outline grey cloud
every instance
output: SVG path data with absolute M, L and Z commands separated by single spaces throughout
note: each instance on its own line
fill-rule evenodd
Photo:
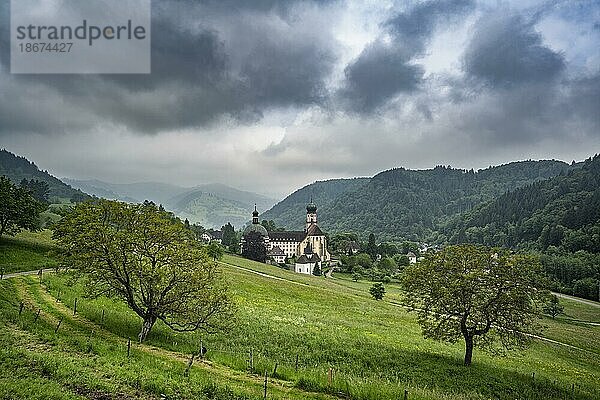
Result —
M 43 87 L 40 95 L 28 100 L 32 104 L 27 108 L 18 107 L 19 101 L 2 107 L 14 111 L 10 113 L 4 112 L 0 121 L 0 135 L 28 131 L 57 133 L 83 129 L 77 117 L 42 119 L 28 117 L 32 107 L 57 115 L 64 114 L 66 109 L 83 109 L 89 123 L 87 129 L 95 129 L 99 121 L 136 132 L 153 134 L 168 130 L 207 126 L 226 118 L 242 123 L 254 122 L 260 119 L 264 111 L 271 108 L 308 105 L 322 101 L 324 95 L 324 81 L 330 73 L 335 57 L 333 40 L 310 20 L 292 21 L 306 17 L 302 12 L 305 2 L 286 2 L 285 8 L 278 2 L 262 2 L 251 7 L 247 2 L 228 2 L 237 10 L 233 12 L 217 2 L 166 1 L 153 3 L 152 75 L 117 75 L 11 76 L 5 72 L 1 79 L 19 87 L 24 93 Z M 235 38 L 225 37 L 224 31 L 236 31 L 238 35 L 245 35 L 251 50 L 237 48 Z M 281 18 L 283 28 L 268 24 L 253 27 L 249 21 L 260 19 Z M 219 15 L 221 24 L 238 24 L 238 28 L 223 26 L 211 27 L 207 16 Z M 239 68 L 231 64 L 231 56 L 240 53 L 246 54 Z M 0 18 L 8 20 L 8 9 L 3 2 Z M 2 56 L 0 62 L 8 69 L 8 57 Z M 294 31 L 301 23 L 305 26 L 304 30 Z M 286 10 L 283 17 L 273 10 Z M 250 32 L 244 32 L 243 28 L 254 29 Z
M 422 66 L 409 64 L 410 58 L 397 49 L 380 42 L 376 42 L 371 44 L 364 50 L 356 61 L 345 69 L 345 74 L 347 81 L 346 86 L 341 92 L 342 96 L 354 111 L 363 112 L 370 112 L 386 102 L 400 92 L 410 92 L 416 90 L 424 72 Z
M 403 92 L 411 92 L 417 89 L 423 78 L 424 70 L 421 66 L 415 64 L 414 58 L 422 54 L 428 41 L 432 35 L 436 26 L 443 18 L 446 23 L 455 16 L 463 15 L 473 8 L 473 2 L 469 0 L 448 0 L 444 1 L 429 1 L 418 4 L 407 12 L 400 13 L 387 20 L 383 25 L 387 34 L 392 38 L 388 41 L 381 38 L 367 46 L 355 61 L 346 67 L 345 72 L 346 81 L 344 86 L 338 93 L 342 100 L 352 111 L 360 113 L 371 113 L 397 95 Z
M 559 76 L 565 67 L 563 56 L 543 45 L 541 35 L 535 31 L 532 23 L 525 20 L 521 15 L 503 12 L 498 12 L 481 18 L 477 23 L 471 40 L 465 52 L 463 69 L 467 75 L 483 80 L 489 84 L 496 86 L 519 84 L 530 82 L 540 82 L 553 80 Z

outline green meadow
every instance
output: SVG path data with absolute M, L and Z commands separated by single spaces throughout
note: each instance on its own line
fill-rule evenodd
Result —
M 14 237 L 4 236 L 0 238 L 0 267 L 6 273 L 25 271 L 43 268 L 52 268 L 56 266 L 57 262 L 52 256 L 52 252 L 54 248 L 54 244 L 51 237 L 53 232 L 49 230 L 44 230 L 39 232 L 22 231 Z
M 13 278 L 0 283 L 0 399 L 139 399 L 262 399 L 264 395 L 264 374 L 268 376 L 267 399 L 403 399 L 405 394 L 410 399 L 600 399 L 600 327 L 589 323 L 600 321 L 600 308 L 564 299 L 565 315 L 543 319 L 544 329 L 526 351 L 492 355 L 476 350 L 473 365 L 467 368 L 462 365 L 463 347 L 461 343 L 449 345 L 423 339 L 414 316 L 402 307 L 402 291 L 395 284 L 386 285 L 387 294 L 383 301 L 373 301 L 367 291 L 372 283 L 365 281 L 354 282 L 347 276 L 334 274 L 333 278 L 306 276 L 229 255 L 222 262 L 224 276 L 229 281 L 237 309 L 236 318 L 229 331 L 212 334 L 201 332 L 182 334 L 171 331 L 158 322 L 144 345 L 132 342 L 129 358 L 127 354 L 127 338 L 135 339 L 140 326 L 140 320 L 122 304 L 106 298 L 86 299 L 81 285 L 69 273 L 45 274 L 42 284 L 37 276 Z M 203 359 L 197 358 L 186 374 L 191 353 L 197 353 L 201 343 L 209 350 Z M 76 298 L 77 314 L 72 314 Z M 21 301 L 25 307 L 19 316 Z

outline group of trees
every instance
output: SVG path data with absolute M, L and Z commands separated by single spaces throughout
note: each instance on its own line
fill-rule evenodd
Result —
M 35 181 L 25 181 L 19 186 L 15 185 L 6 176 L 0 176 L 0 237 L 3 235 L 14 235 L 23 229 L 32 230 L 38 229 L 40 225 L 39 214 L 47 208 L 47 204 L 44 200 L 44 192 L 47 198 L 47 185 L 43 186 L 43 182 Z
M 375 234 L 370 234 L 367 242 L 363 243 L 359 241 L 357 235 L 353 234 L 333 235 L 332 241 L 338 245 L 334 251 L 339 257 L 341 262 L 340 271 L 353 274 L 353 279 L 367 278 L 375 281 L 388 282 L 392 279 L 398 277 L 403 268 L 409 265 L 410 261 L 407 255 L 410 252 L 420 255 L 418 243 L 405 241 L 398 245 L 388 242 L 377 244 Z M 347 254 L 343 251 L 350 243 L 358 243 L 360 251 L 355 254 Z
M 600 282 L 600 264 L 598 260 L 600 253 L 600 155 L 586 160 L 583 164 L 551 179 L 540 181 L 506 193 L 495 200 L 485 204 L 449 223 L 444 229 L 446 237 L 453 243 L 468 242 L 489 245 L 497 245 L 530 251 L 537 251 L 543 253 L 542 262 L 545 272 L 554 280 L 554 289 L 596 300 L 598 299 L 598 286 Z
M 73 188 L 51 175 L 46 171 L 40 171 L 38 167 L 32 162 L 23 157 L 14 154 L 4 149 L 0 149 L 0 176 L 5 176 L 13 182 L 23 184 L 25 180 L 28 186 L 32 182 L 43 182 L 46 186 L 47 191 L 45 195 L 33 187 L 28 187 L 28 189 L 32 189 L 33 197 L 44 202 L 56 202 L 70 200 L 74 203 L 84 201 L 91 198 L 86 194 Z M 36 187 L 41 188 L 41 186 Z

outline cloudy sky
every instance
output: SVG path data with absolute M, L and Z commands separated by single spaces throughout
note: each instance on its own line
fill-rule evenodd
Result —
M 366 176 L 391 167 L 428 168 L 441 164 L 467 168 L 479 168 L 514 160 L 552 158 L 568 161 L 585 159 L 600 150 L 600 4 L 597 0 L 539 1 L 534 0 L 490 1 L 461 0 L 413 1 L 173 0 L 152 1 L 152 75 L 10 75 L 8 47 L 8 0 L 0 0 L 0 146 L 25 156 L 56 175 L 82 179 L 95 178 L 113 182 L 160 181 L 189 186 L 213 182 L 280 196 L 316 180 L 338 177 Z

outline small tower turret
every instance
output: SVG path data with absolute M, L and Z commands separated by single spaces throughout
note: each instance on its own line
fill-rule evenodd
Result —
M 306 223 L 306 229 L 308 229 L 311 224 L 316 224 L 317 222 L 317 207 L 314 203 L 312 198 L 312 196 L 309 204 L 308 204 L 306 208 L 307 212 Z
M 253 218 L 252 221 L 253 224 L 259 224 L 259 212 L 257 211 L 257 207 L 255 203 L 255 207 L 254 210 L 252 214 Z

